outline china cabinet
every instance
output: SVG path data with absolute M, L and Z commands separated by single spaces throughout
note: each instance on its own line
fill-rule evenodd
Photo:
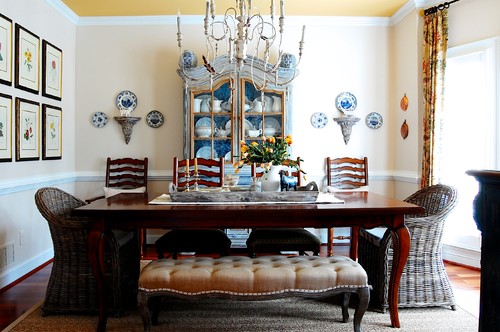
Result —
M 183 97 L 184 119 L 184 157 L 223 158 L 229 163 L 237 162 L 241 140 L 249 142 L 262 140 L 263 136 L 283 137 L 290 133 L 291 101 L 291 86 L 289 82 L 297 72 L 292 68 L 280 67 L 277 76 L 268 77 L 265 71 L 265 65 L 263 61 L 249 56 L 242 68 L 229 63 L 227 56 L 219 56 L 212 63 L 193 67 L 186 65 L 180 67 L 177 72 L 184 82 Z
M 479 323 L 478 332 L 493 331 L 500 331 L 500 289 L 498 285 L 500 273 L 499 247 L 500 235 L 500 171 L 496 170 L 470 170 L 465 173 L 474 177 L 479 183 L 479 191 L 473 203 L 474 210 L 474 219 L 478 228 L 481 232 L 481 275 Z

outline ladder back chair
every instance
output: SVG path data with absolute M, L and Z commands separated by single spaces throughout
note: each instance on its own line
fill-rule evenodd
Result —
M 347 157 L 337 158 L 326 157 L 327 171 L 327 186 L 336 190 L 358 190 L 362 189 L 367 190 L 368 182 L 368 157 L 358 158 Z M 358 228 L 354 227 L 351 230 L 351 236 L 342 236 L 334 237 L 334 228 L 328 228 L 328 240 L 327 249 L 329 257 L 333 255 L 333 245 L 334 239 L 351 239 L 351 245 L 357 245 L 357 233 Z M 356 234 L 354 237 L 353 232 Z
M 158 258 L 164 258 L 166 253 L 170 253 L 173 259 L 177 259 L 179 252 L 194 252 L 198 254 L 206 254 L 217 253 L 223 256 L 229 256 L 231 241 L 223 230 L 213 229 L 172 229 L 162 236 L 155 242 Z M 194 187 L 195 181 L 193 176 L 196 168 L 199 176 L 197 183 L 201 187 L 224 187 L 224 175 L 225 163 L 224 158 L 216 159 L 197 158 L 180 160 L 177 156 L 173 158 L 173 183 L 178 190 L 185 190 L 186 185 L 192 189 Z
M 291 251 L 298 251 L 300 255 L 305 255 L 306 251 L 311 251 L 315 256 L 319 255 L 321 245 L 321 241 L 313 234 L 307 230 L 302 228 L 257 228 L 252 230 L 246 242 L 249 256 L 254 257 L 259 253 L 271 253 Z M 251 167 L 251 173 L 252 177 L 262 177 L 265 172 L 254 163 Z M 299 171 L 292 168 L 291 175 L 297 178 L 297 188 L 301 187 L 301 175 Z M 295 160 L 288 159 L 283 164 L 287 165 L 292 161 L 297 163 L 300 169 L 300 157 Z M 312 190 L 318 190 L 317 186 L 306 186 Z
M 138 159 L 129 157 L 113 159 L 107 156 L 106 163 L 105 183 L 104 194 L 105 195 L 85 200 L 88 204 L 95 200 L 102 198 L 106 198 L 121 193 L 143 193 L 147 191 L 148 177 L 148 158 Z M 141 252 L 141 256 L 143 254 L 146 248 L 146 229 L 140 229 L 139 239 Z

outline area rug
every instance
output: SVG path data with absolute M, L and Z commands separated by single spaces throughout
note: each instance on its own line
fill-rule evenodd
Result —
M 289 298 L 269 301 L 235 301 L 224 299 L 207 299 L 192 301 L 169 299 L 163 303 L 158 325 L 152 327 L 151 331 L 175 331 L 184 332 L 197 331 L 202 332 L 212 331 L 216 332 L 235 331 L 241 332 L 276 331 L 309 331 L 313 332 L 330 331 L 353 331 L 352 317 L 355 310 L 350 309 L 350 319 L 348 323 L 341 323 L 341 306 L 327 299 L 314 299 Z M 391 328 L 389 314 L 370 310 L 366 312 L 362 322 L 363 331 L 367 332 L 390 331 L 394 332 L 405 331 L 438 331 L 469 332 L 478 331 L 478 319 L 458 306 L 456 312 L 446 308 L 399 309 L 401 329 Z M 96 331 L 97 316 L 88 316 L 60 315 L 41 317 L 39 305 L 9 326 L 5 331 L 19 332 L 24 331 Z M 136 311 L 132 311 L 119 318 L 109 317 L 106 331 L 143 331 L 141 318 Z

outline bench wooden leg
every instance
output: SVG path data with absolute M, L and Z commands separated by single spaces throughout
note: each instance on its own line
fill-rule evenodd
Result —
M 146 293 L 144 292 L 139 291 L 137 296 L 138 310 L 142 319 L 143 322 L 144 332 L 149 332 L 151 328 L 151 316 L 149 311 L 148 302 L 148 297 Z
M 354 314 L 354 331 L 357 332 L 362 332 L 361 325 L 361 321 L 368 307 L 370 299 L 370 292 L 369 288 L 365 288 L 358 290 L 358 292 L 359 302 Z
M 350 299 L 351 292 L 347 292 L 343 294 L 342 309 L 342 321 L 345 323 L 347 323 L 349 318 L 349 314 L 348 310 Z

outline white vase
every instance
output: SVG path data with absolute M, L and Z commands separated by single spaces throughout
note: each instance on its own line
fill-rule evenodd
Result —
M 282 166 L 278 166 L 272 165 L 269 170 L 268 173 L 263 175 L 261 179 L 261 185 L 262 191 L 280 191 L 280 177 L 279 172 L 282 168 Z

